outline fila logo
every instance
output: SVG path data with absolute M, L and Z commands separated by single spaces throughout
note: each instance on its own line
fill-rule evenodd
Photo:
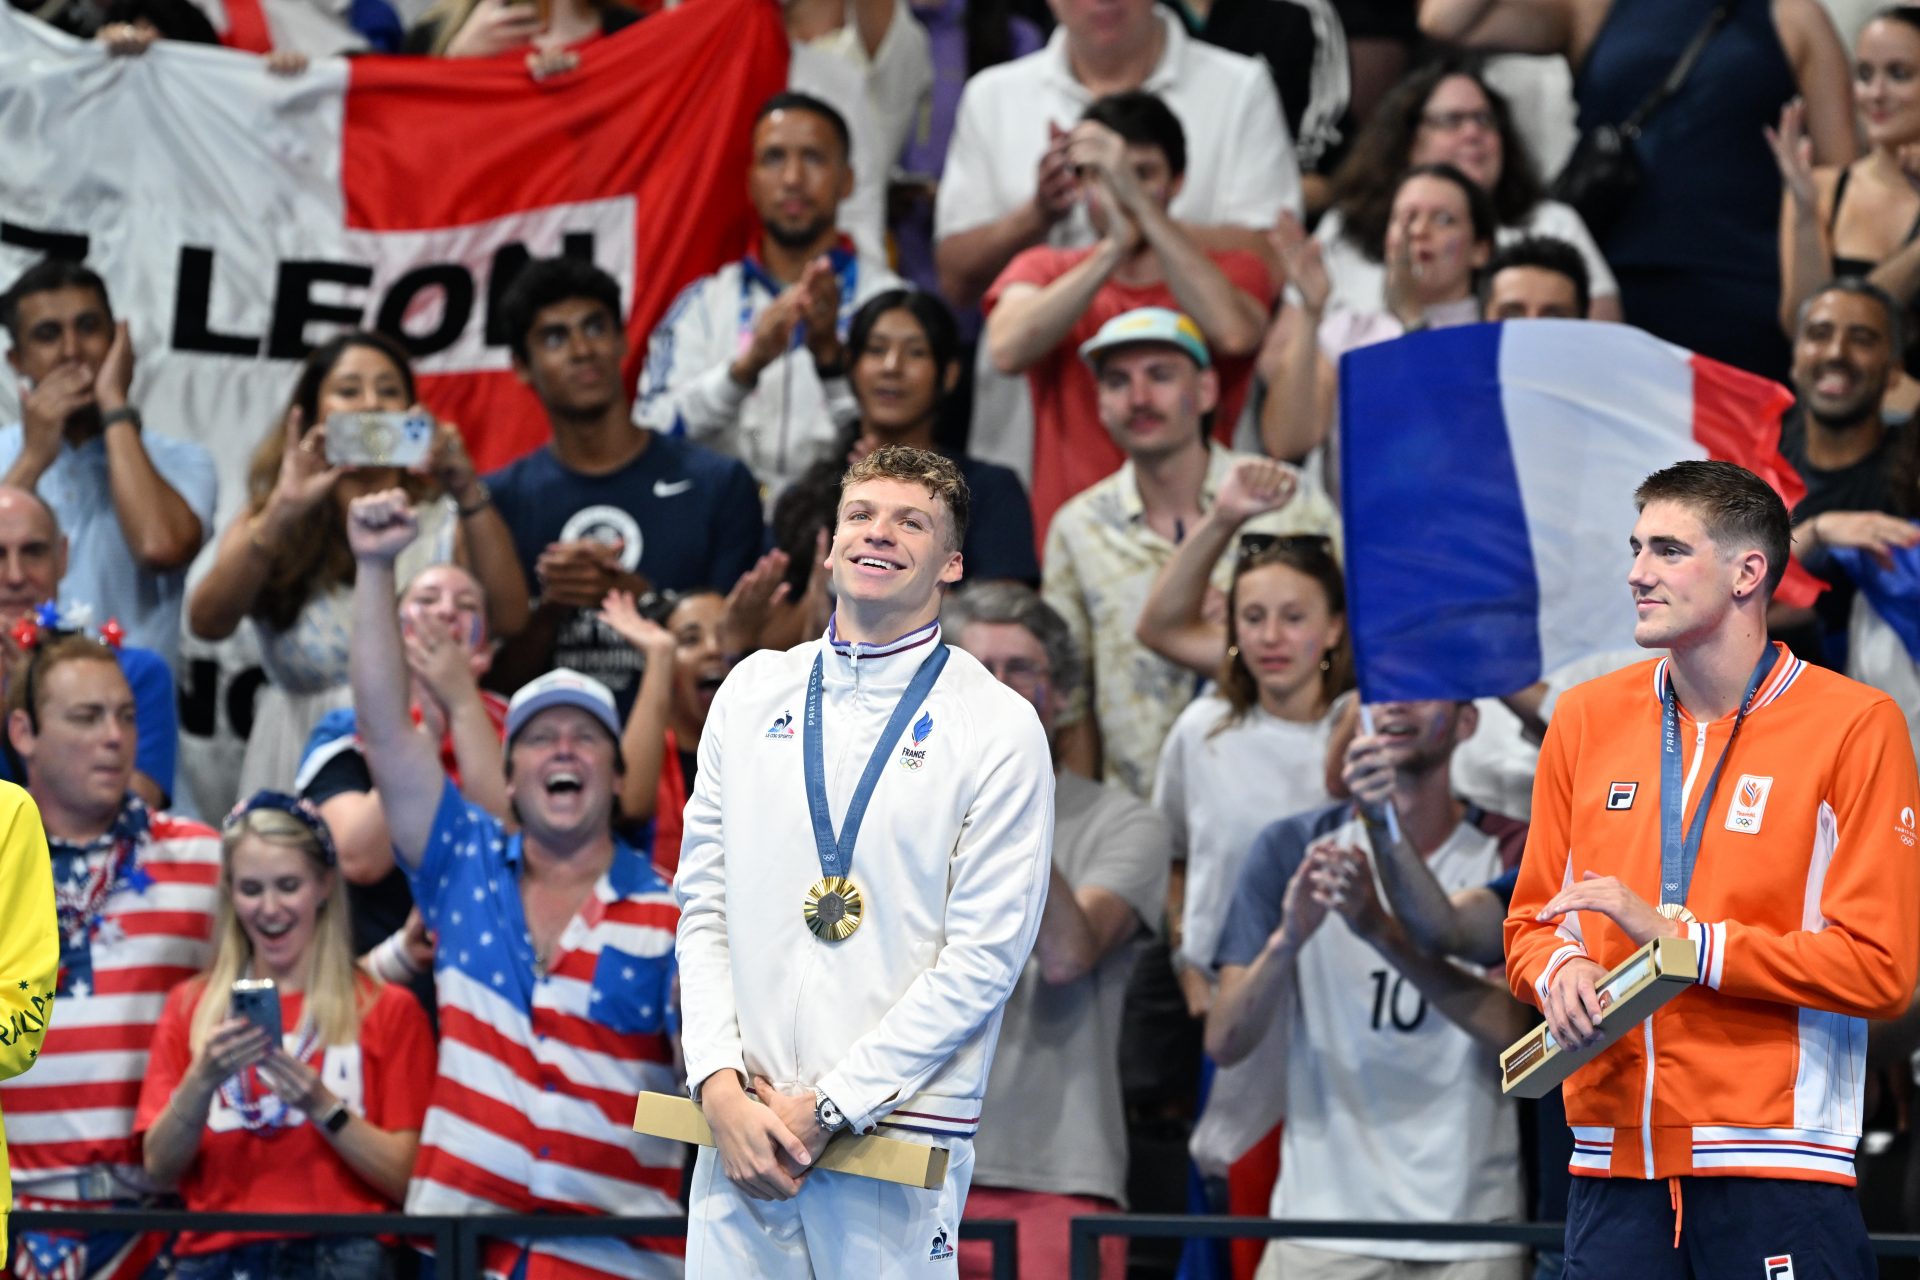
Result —
M 1637 795 L 1637 782 L 1612 782 L 1610 784 L 1605 808 L 1610 811 L 1623 811 L 1631 808 Z
M 1727 830 L 1745 834 L 1757 834 L 1760 830 L 1765 808 L 1774 778 L 1742 774 L 1735 786 L 1724 824 Z
M 1765 1280 L 1794 1280 L 1794 1272 L 1791 1255 L 1778 1255 L 1765 1259 Z

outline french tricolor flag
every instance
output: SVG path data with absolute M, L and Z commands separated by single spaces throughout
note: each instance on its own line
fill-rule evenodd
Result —
M 1648 474 L 1676 461 L 1711 457 L 1740 464 L 1763 476 L 1791 507 L 1805 487 L 1779 452 L 1779 420 L 1793 396 L 1778 384 L 1702 357 L 1623 324 L 1540 320 L 1425 331 L 1349 353 L 1340 362 L 1341 449 L 1349 621 L 1361 690 L 1369 700 L 1462 699 L 1511 693 L 1578 658 L 1631 647 L 1634 619 L 1625 582 L 1635 489 Z M 1792 563 L 1779 598 L 1809 604 L 1819 585 Z

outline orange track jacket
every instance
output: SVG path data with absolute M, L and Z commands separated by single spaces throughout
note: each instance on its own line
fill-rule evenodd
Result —
M 1562 1088 L 1575 1141 L 1574 1174 L 1654 1179 L 1683 1175 L 1760 1176 L 1851 1183 L 1861 1121 L 1868 1020 L 1905 1013 L 1920 969 L 1920 851 L 1915 848 L 1920 786 L 1903 716 L 1887 695 L 1800 661 L 1781 648 L 1725 764 L 1686 897 L 1702 971 L 1700 981 L 1567 1080 Z M 1589 910 L 1543 925 L 1535 917 L 1550 897 L 1589 871 L 1616 877 L 1651 905 L 1660 902 L 1662 696 L 1668 661 L 1644 662 L 1577 687 L 1562 695 L 1545 738 L 1535 782 L 1532 825 L 1505 929 L 1508 978 L 1517 997 L 1537 1005 L 1557 967 L 1578 954 L 1613 968 L 1637 948 L 1609 919 Z M 1678 720 L 1687 823 L 1734 725 L 1734 716 L 1699 725 L 1681 707 Z

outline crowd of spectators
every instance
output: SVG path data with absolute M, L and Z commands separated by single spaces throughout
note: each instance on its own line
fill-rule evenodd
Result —
M 1339 474 L 1339 371 L 1346 353 L 1428 328 L 1496 321 L 1624 322 L 1792 387 L 1780 449 L 1807 488 L 1795 509 L 1795 557 L 1831 589 L 1768 620 L 1797 653 L 1893 694 L 1920 744 L 1920 664 L 1852 575 L 1919 545 L 1920 7 L 1830 12 L 1814 0 L 870 0 L 790 0 L 791 82 L 754 120 L 744 183 L 759 229 L 742 256 L 685 285 L 649 337 L 637 386 L 624 379 L 627 301 L 612 276 L 570 256 L 527 263 L 500 302 L 512 369 L 546 414 L 547 443 L 485 476 L 466 449 L 489 424 L 438 422 L 417 468 L 340 465 L 328 453 L 335 415 L 419 407 L 411 360 L 393 335 L 347 328 L 306 355 L 274 420 L 226 427 L 251 462 L 237 516 L 217 529 L 214 460 L 132 401 L 136 357 L 107 279 L 56 256 L 9 280 L 0 306 L 22 419 L 0 427 L 0 773 L 33 796 L 49 837 L 62 943 L 56 1017 L 33 1071 L 1 1084 L 16 1207 L 652 1215 L 680 1213 L 685 1150 L 629 1130 L 636 1092 L 680 1089 L 673 881 L 708 708 L 741 657 L 819 638 L 834 607 L 823 566 L 846 466 L 889 444 L 941 450 L 960 466 L 973 510 L 942 633 L 1032 705 L 1055 751 L 1055 869 L 1037 947 L 1007 1009 L 979 1135 L 970 1216 L 1017 1218 L 1023 1275 L 1066 1275 L 1066 1219 L 1130 1208 L 1392 1221 L 1560 1219 L 1569 1142 L 1555 1100 L 1522 1108 L 1500 1094 L 1494 1055 L 1530 1024 L 1495 972 L 1536 747 L 1559 689 L 1624 654 L 1476 703 L 1358 704 L 1347 628 Z M 521 59 L 536 79 L 568 75 L 583 45 L 646 22 L 658 6 L 610 0 L 443 0 L 419 11 L 281 21 L 264 53 L 280 75 L 337 53 Z M 18 1277 L 414 1275 L 417 1242 L 110 1230 L 24 1234 L 10 1262 Z M 217 641 L 251 627 L 265 672 L 230 816 L 175 811 L 181 637 Z M 1234 1251 L 1239 1275 L 1499 1278 L 1527 1273 L 1517 1247 L 1318 1238 Z M 1874 1026 L 1860 1181 L 1876 1229 L 1920 1227 L 1905 1164 L 1920 1019 Z M 187 0 L 68 1 L 40 14 L 120 55 L 226 33 Z M 675 1275 L 670 1240 L 493 1241 L 488 1272 L 533 1277 Z M 1563 174 L 1499 84 L 1561 94 L 1582 135 Z M 1595 134 L 1629 125 L 1631 173 L 1590 183 Z M 236 980 L 276 983 L 279 1038 L 242 1014 Z M 1171 1275 L 1175 1258 L 1140 1245 L 1132 1272 Z M 1565 59 L 1571 92 L 1526 60 Z M 1102 1249 L 1106 1276 L 1130 1265 L 1117 1238 Z

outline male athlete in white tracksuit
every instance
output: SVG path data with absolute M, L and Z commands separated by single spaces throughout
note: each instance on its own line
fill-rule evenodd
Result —
M 1053 776 L 1046 737 L 1030 705 L 955 648 L 926 696 L 903 698 L 923 663 L 939 649 L 939 584 L 958 579 L 967 496 L 952 463 L 916 449 L 879 449 L 848 472 L 829 561 L 838 607 L 826 637 L 783 653 L 759 652 L 740 664 L 719 692 L 703 732 L 676 887 L 682 910 L 677 941 L 687 1078 L 715 1133 L 717 1148 L 701 1150 L 692 1183 L 687 1264 L 688 1278 L 953 1276 L 976 1127 L 1004 1003 L 1025 965 L 1038 929 L 1052 862 Z M 951 1151 L 945 1185 L 929 1191 L 803 1167 L 838 1127 L 937 1144 Z M 878 746 L 879 766 L 846 875 L 857 887 L 859 904 L 820 902 L 836 890 L 819 853 L 807 786 L 808 693 L 819 660 L 819 743 L 830 851 Z M 812 888 L 814 922 L 802 914 Z

